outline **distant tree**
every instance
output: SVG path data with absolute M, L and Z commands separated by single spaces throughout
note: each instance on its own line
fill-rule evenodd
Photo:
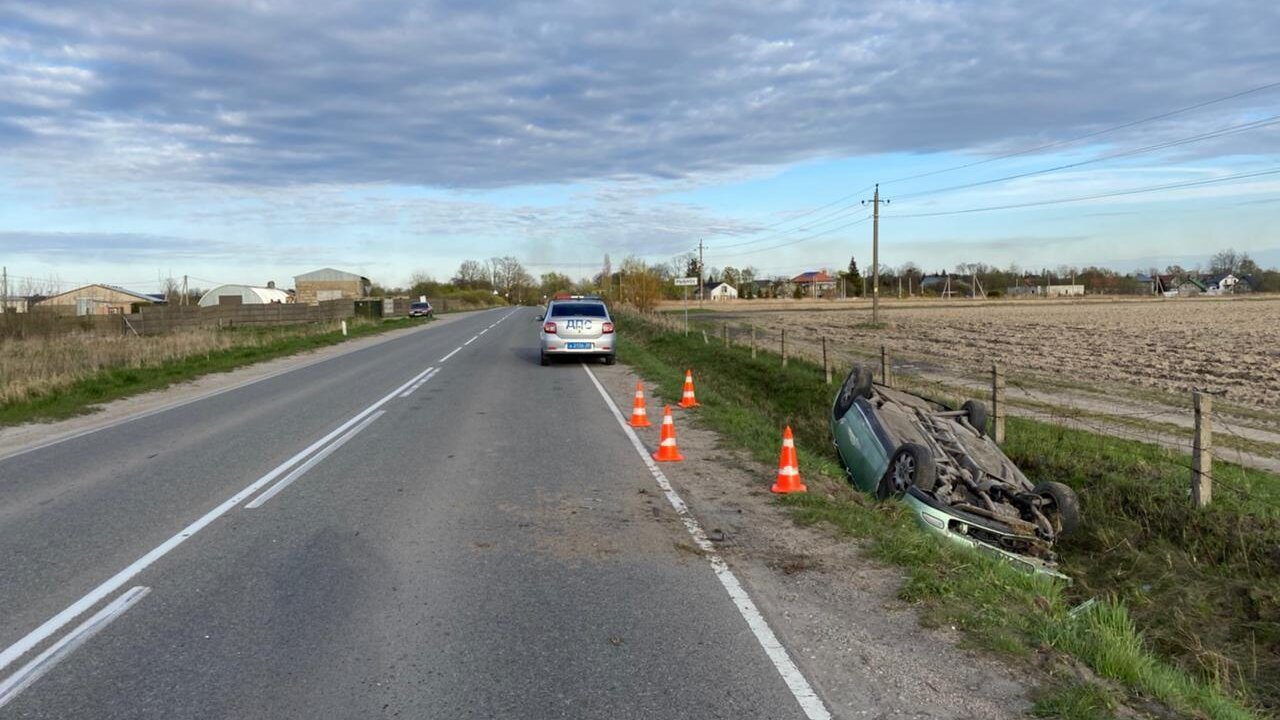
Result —
M 741 282 L 741 277 L 740 272 L 736 267 L 728 266 L 721 271 L 721 282 L 727 283 L 737 288 Z
M 864 279 L 859 269 L 855 257 L 851 257 L 848 268 L 845 272 L 840 273 L 840 277 L 844 280 L 847 293 L 854 296 L 862 296 L 864 292 Z
M 798 284 L 794 288 L 792 295 L 794 299 L 802 299 L 804 296 L 804 290 L 802 285 Z
M 1210 260 L 1210 274 L 1218 274 L 1235 273 L 1239 272 L 1240 265 L 1242 258 L 1241 254 L 1236 251 L 1232 248 L 1228 248 L 1215 253 Z
M 554 272 L 549 272 L 541 275 L 539 287 L 540 294 L 547 297 L 553 296 L 559 292 L 571 290 L 574 284 L 571 278 L 566 275 Z
M 458 287 L 466 289 L 492 289 L 493 285 L 490 270 L 484 263 L 474 260 L 466 260 L 461 263 L 455 276 L 451 279 L 451 283 Z
M 749 298 L 753 296 L 755 291 L 754 283 L 756 278 L 757 270 L 751 266 L 747 266 L 740 271 L 739 276 L 739 297 L 744 298 Z
M 701 277 L 703 268 L 696 255 L 690 253 L 685 264 L 685 277 Z

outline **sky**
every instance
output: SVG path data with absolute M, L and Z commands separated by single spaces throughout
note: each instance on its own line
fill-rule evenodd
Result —
M 536 274 L 552 270 L 580 278 L 598 272 L 605 254 L 665 263 L 704 242 L 709 267 L 752 266 L 763 276 L 871 262 L 870 198 L 881 183 L 880 262 L 941 270 L 965 261 L 1029 268 L 1098 264 L 1126 270 L 1177 263 L 1191 267 L 1228 246 L 1280 266 L 1280 6 L 1272 0 L 1178 0 L 1088 4 L 1010 0 L 847 3 L 737 0 L 691 4 L 580 2 L 521 3 L 226 0 L 7 1 L 0 5 L 0 260 L 12 278 L 68 287 L 95 281 L 154 291 L 164 277 L 189 275 L 191 284 L 291 282 L 293 276 L 325 265 L 361 273 L 386 286 L 405 285 L 415 273 L 447 281 L 462 260 L 514 255 Z

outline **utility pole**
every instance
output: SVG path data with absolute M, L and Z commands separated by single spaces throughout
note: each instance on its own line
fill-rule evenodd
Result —
M 705 293 L 703 282 L 704 260 L 703 262 L 704 242 L 700 238 L 698 247 L 699 255 L 698 268 L 699 272 L 698 281 L 698 288 L 699 308 L 703 308 L 703 300 Z
M 881 201 L 877 182 L 871 203 L 873 207 L 873 247 L 872 280 L 873 314 L 872 321 L 873 325 L 878 324 L 879 278 L 878 245 L 878 230 L 879 208 Z M 865 205 L 868 201 L 864 200 L 861 204 Z M 890 203 L 887 199 L 882 202 Z

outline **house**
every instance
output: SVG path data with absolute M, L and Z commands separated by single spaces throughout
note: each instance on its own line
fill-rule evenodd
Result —
M 46 310 L 52 310 L 61 314 L 88 315 L 129 314 L 136 312 L 142 305 L 167 304 L 163 295 L 140 293 L 115 286 L 100 284 L 91 284 L 51 296 L 41 301 L 37 307 Z
M 1232 294 L 1236 292 L 1236 288 L 1241 281 L 1238 277 L 1230 273 L 1205 276 L 1201 277 L 1201 283 L 1206 286 L 1205 293 L 1214 295 L 1227 294 Z
M 295 277 L 295 303 L 314 305 L 326 300 L 347 299 L 360 299 L 368 297 L 372 283 L 368 278 L 351 273 L 329 268 L 324 268 Z
M 837 280 L 829 275 L 825 270 L 807 271 L 790 279 L 792 285 L 801 288 L 804 294 L 811 297 L 822 297 L 833 293 L 837 285 Z
M 31 303 L 30 299 L 24 296 L 0 296 L 0 313 L 26 313 Z
M 1072 284 L 1054 285 L 1050 284 L 1044 288 L 1044 296 L 1049 297 L 1085 296 L 1085 286 L 1081 284 Z
M 738 290 L 733 286 L 724 282 L 715 282 L 713 281 L 704 283 L 703 291 L 706 297 L 713 301 L 728 300 L 733 300 L 738 298 Z
M 207 307 L 226 304 L 287 304 L 295 302 L 293 298 L 288 292 L 276 288 L 274 282 L 268 282 L 265 287 L 229 284 L 216 287 L 208 291 L 199 299 L 198 306 Z
M 1193 296 L 1202 294 L 1208 291 L 1207 285 L 1196 278 L 1186 278 L 1179 283 L 1175 288 L 1177 296 Z

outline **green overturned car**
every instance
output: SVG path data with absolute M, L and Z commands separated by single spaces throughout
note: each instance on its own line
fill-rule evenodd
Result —
M 986 406 L 971 400 L 955 411 L 923 398 L 873 383 L 870 369 L 856 366 L 844 381 L 834 403 L 831 422 L 833 441 L 852 484 L 880 499 L 901 498 L 924 527 L 951 540 L 1010 561 L 1025 570 L 1063 577 L 1056 569 L 1055 541 L 1073 531 L 1081 523 L 1078 498 L 1071 488 L 1057 481 L 1033 485 L 986 434 Z

